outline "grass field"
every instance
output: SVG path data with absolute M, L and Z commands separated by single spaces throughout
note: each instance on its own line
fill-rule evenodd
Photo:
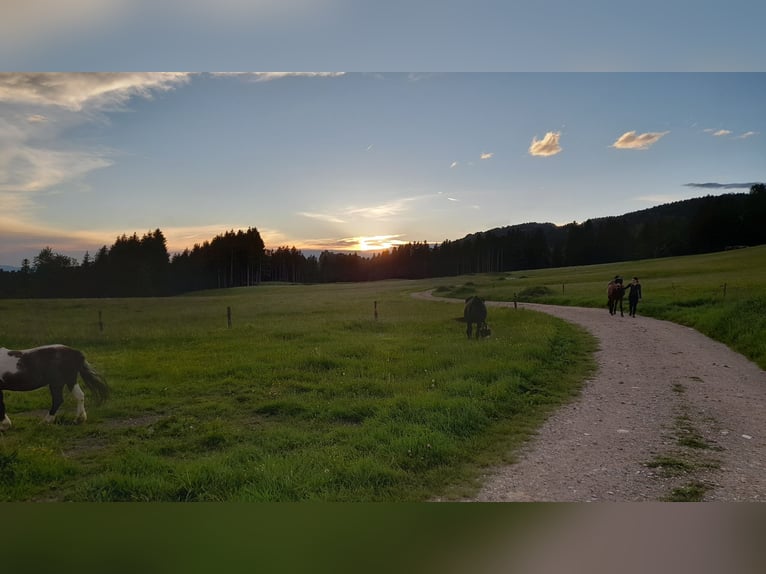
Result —
M 560 269 L 427 280 L 307 286 L 271 285 L 161 299 L 66 300 L 0 300 L 3 346 L 19 349 L 58 341 L 79 348 L 108 379 L 114 396 L 101 407 L 88 403 L 89 422 L 73 424 L 74 404 L 69 395 L 55 426 L 40 421 L 50 402 L 47 390 L 4 393 L 14 428 L 0 435 L 0 501 L 413 501 L 470 494 L 483 465 L 506 461 L 551 410 L 571 399 L 593 367 L 594 340 L 580 329 L 546 315 L 519 309 L 491 309 L 492 338 L 466 341 L 460 306 L 414 300 L 409 293 L 434 288 L 441 294 L 461 297 L 475 293 L 490 298 L 605 307 L 605 287 L 609 277 L 639 275 L 645 291 L 638 312 L 692 325 L 766 366 L 766 246 L 701 256 Z M 232 327 L 227 326 L 227 306 L 232 310 Z M 379 317 L 372 316 L 376 300 Z
M 571 325 L 537 313 L 509 310 L 493 313 L 493 338 L 466 341 L 461 307 L 414 300 L 409 293 L 431 287 L 431 283 L 394 281 L 360 285 L 273 285 L 162 299 L 0 301 L 4 346 L 19 349 L 57 341 L 83 350 L 91 363 L 107 377 L 114 394 L 103 406 L 87 403 L 89 419 L 85 425 L 73 424 L 73 399 L 68 395 L 55 426 L 40 421 L 50 402 L 47 390 L 4 393 L 13 428 L 0 436 L 0 500 L 93 501 L 407 501 L 468 492 L 482 464 L 500 461 L 537 427 L 547 412 L 573 397 L 592 365 L 593 340 Z M 227 327 L 227 306 L 232 309 L 232 328 Z M 378 302 L 379 319 L 373 317 L 374 301 Z M 97 323 L 101 311 L 103 333 Z
M 703 255 L 635 261 L 578 267 L 538 270 L 457 278 L 442 283 L 438 290 L 440 296 L 465 296 L 477 293 L 489 299 L 511 301 L 515 298 L 521 301 L 606 308 L 606 283 L 617 274 L 622 274 L 627 284 L 633 276 L 638 276 L 642 285 L 643 299 L 638 306 L 638 314 L 671 321 L 693 327 L 703 333 L 726 344 L 766 369 L 766 245 Z M 627 317 L 627 296 L 624 302 Z

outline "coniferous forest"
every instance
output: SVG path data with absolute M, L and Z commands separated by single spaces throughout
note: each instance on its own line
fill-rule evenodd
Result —
M 351 282 L 398 278 L 419 278 L 591 264 L 703 253 L 766 243 L 766 184 L 754 184 L 749 193 L 729 194 L 685 200 L 619 216 L 595 219 L 558 226 L 551 223 L 529 223 L 493 229 L 435 245 L 424 242 L 408 243 L 371 256 L 326 251 L 309 257 L 293 247 L 266 249 L 257 228 L 226 232 L 180 253 L 169 254 L 164 234 L 159 228 L 143 235 L 119 236 L 111 247 L 103 246 L 95 254 L 85 253 L 81 261 L 58 253 L 46 246 L 32 261 L 24 260 L 17 271 L 0 271 L 0 298 L 45 297 L 114 297 L 163 296 L 204 289 L 251 286 L 266 282 Z

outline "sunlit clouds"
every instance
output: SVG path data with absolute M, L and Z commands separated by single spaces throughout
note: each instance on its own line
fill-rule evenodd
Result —
M 137 96 L 149 99 L 155 91 L 167 91 L 185 83 L 189 80 L 188 74 L 182 73 L 0 73 L 0 102 L 5 103 L 60 107 L 73 111 L 80 111 L 87 107 L 98 109 L 109 109 L 121 107 L 130 99 Z
M 483 160 L 487 160 L 491 159 L 494 155 L 494 153 L 492 152 L 485 152 L 480 155 L 480 159 Z
M 342 224 L 352 222 L 361 219 L 379 220 L 384 221 L 404 214 L 414 203 L 433 196 L 415 196 L 394 199 L 390 201 L 366 206 L 351 206 L 340 209 L 334 212 L 320 212 L 302 211 L 297 214 L 303 217 L 328 223 L 333 223 Z
M 727 129 L 716 129 L 709 128 L 702 130 L 706 133 L 718 138 L 735 139 L 747 139 L 760 134 L 756 131 L 747 131 L 742 133 L 738 135 L 734 135 L 734 131 Z
M 544 137 L 540 140 L 534 137 L 528 151 L 531 156 L 548 157 L 553 156 L 561 152 L 562 148 L 559 143 L 560 137 L 560 132 L 547 132 Z
M 635 131 L 630 131 L 625 133 L 616 140 L 612 146 L 617 149 L 645 150 L 649 148 L 670 132 L 669 131 L 659 132 L 650 132 L 639 134 Z
M 62 149 L 62 132 L 73 127 L 101 120 L 93 113 L 122 108 L 133 97 L 150 98 L 155 91 L 167 91 L 189 80 L 185 74 L 60 73 L 46 74 L 26 74 L 0 73 L 0 104 L 7 106 L 8 111 L 0 122 L 0 192 L 14 193 L 42 191 L 79 178 L 95 170 L 110 166 L 114 162 L 104 146 L 97 149 L 77 148 L 71 144 Z M 31 107 L 41 109 L 35 113 L 17 114 L 14 110 L 25 110 Z

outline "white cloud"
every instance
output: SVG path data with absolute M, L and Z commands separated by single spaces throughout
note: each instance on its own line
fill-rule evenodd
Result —
M 560 132 L 547 132 L 543 139 L 538 141 L 535 136 L 529 148 L 529 154 L 535 156 L 549 157 L 560 153 L 562 149 L 559 142 L 560 138 Z
M 486 160 L 490 159 L 494 156 L 494 152 L 485 152 L 480 155 L 480 159 L 482 160 Z
M 737 136 L 737 139 L 746 139 L 750 137 L 752 137 L 759 134 L 759 132 L 753 131 L 749 131 Z
M 0 192 L 36 192 L 45 190 L 62 183 L 82 176 L 94 170 L 103 168 L 112 165 L 114 161 L 90 152 L 64 151 L 36 148 L 28 146 L 0 148 Z
M 625 133 L 617 139 L 611 147 L 619 149 L 631 149 L 646 150 L 664 136 L 671 132 L 667 131 L 663 132 L 650 132 L 637 135 L 637 131 L 631 131 Z
M 344 76 L 346 72 L 254 72 L 252 73 L 239 74 L 239 75 L 252 77 L 256 82 L 263 82 L 294 77 L 321 78 L 334 78 Z
M 459 165 L 457 161 L 453 161 L 450 166 L 450 168 L 454 168 L 458 166 Z
M 345 221 L 339 217 L 331 214 L 318 213 L 312 212 L 299 212 L 298 215 L 308 218 L 327 222 L 332 223 L 345 223 Z
M 168 91 L 189 81 L 189 75 L 185 73 L 0 73 L 0 103 L 58 107 L 73 111 L 81 111 L 87 107 L 101 110 L 118 109 L 124 106 L 130 98 L 136 97 L 151 98 L 154 91 Z
M 114 163 L 112 150 L 78 147 L 74 142 L 65 140 L 63 135 L 66 130 L 101 118 L 103 113 L 112 110 L 123 109 L 130 99 L 136 97 L 151 98 L 154 92 L 170 90 L 189 81 L 187 74 L 153 73 L 0 73 L 0 192 L 30 194 L 47 190 L 78 179 L 95 170 L 107 167 Z M 30 108 L 44 108 L 44 114 Z M 27 206 L 32 199 L 27 198 Z

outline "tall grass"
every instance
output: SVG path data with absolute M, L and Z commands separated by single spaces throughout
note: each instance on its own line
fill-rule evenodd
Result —
M 573 396 L 592 367 L 593 340 L 581 330 L 553 318 L 522 310 L 491 310 L 493 338 L 466 341 L 460 307 L 413 300 L 408 293 L 432 287 L 430 282 L 391 281 L 361 285 L 265 286 L 162 299 L 0 301 L 4 347 L 21 348 L 56 342 L 78 347 L 106 377 L 114 392 L 110 401 L 99 407 L 87 403 L 89 419 L 85 425 L 74 425 L 72 399 L 68 396 L 57 425 L 45 425 L 40 419 L 50 403 L 47 391 L 4 393 L 13 428 L 0 436 L 0 500 L 145 501 L 356 501 L 417 500 L 469 492 L 483 464 L 501 461 L 532 433 L 547 413 Z M 232 309 L 232 328 L 227 327 L 226 308 Z M 373 318 L 373 302 L 378 301 L 379 319 Z

